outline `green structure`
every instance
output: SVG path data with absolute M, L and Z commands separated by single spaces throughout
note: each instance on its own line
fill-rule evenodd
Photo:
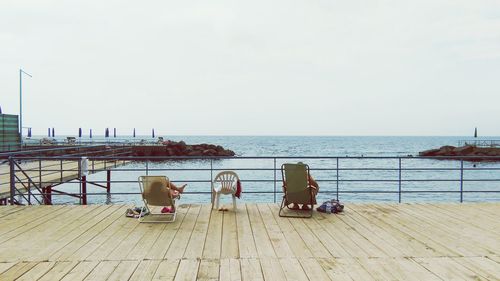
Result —
M 16 115 L 4 114 L 0 114 L 0 151 L 8 151 L 19 150 L 21 145 L 19 133 L 18 120 L 18 116 Z

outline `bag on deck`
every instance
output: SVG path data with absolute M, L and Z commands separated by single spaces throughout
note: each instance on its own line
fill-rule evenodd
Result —
M 344 207 L 344 206 L 340 201 L 333 199 L 332 200 L 326 201 L 321 204 L 317 209 L 318 212 L 329 213 L 327 214 L 334 213 L 338 213 L 343 211 Z

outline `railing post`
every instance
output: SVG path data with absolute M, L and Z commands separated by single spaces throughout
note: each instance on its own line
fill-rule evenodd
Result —
M 43 188 L 42 183 L 42 168 L 41 159 L 39 156 L 38 161 L 39 159 L 38 163 L 39 161 L 38 165 L 39 163 L 38 167 L 39 165 L 39 187 L 42 188 Z M 42 196 L 45 197 L 45 195 Z
M 276 168 L 277 168 L 276 165 L 276 159 L 274 156 L 274 167 L 273 171 L 274 177 L 274 193 L 273 191 L 274 197 L 274 203 L 276 203 L 276 197 L 277 189 L 277 185 Z
M 338 202 L 339 198 L 339 159 L 340 158 L 336 157 L 336 199 Z
M 214 191 L 212 190 L 213 186 L 212 187 L 213 179 L 213 160 L 214 159 L 210 158 L 210 187 L 211 199 L 211 203 L 213 204 L 214 203 L 215 197 Z M 213 209 L 213 205 L 212 206 Z
M 62 183 L 63 179 L 63 161 L 61 158 L 60 163 L 60 171 L 61 169 L 60 174 L 61 179 L 60 180 Z
M 462 204 L 463 200 L 463 171 L 464 173 L 463 166 L 463 159 L 461 159 L 460 177 L 460 201 Z
M 146 175 L 149 175 L 149 171 L 148 166 L 149 161 L 146 159 Z
M 111 170 L 107 170 L 107 175 L 106 190 L 108 195 L 110 195 L 111 181 Z
M 14 205 L 15 183 L 15 173 L 14 158 L 13 160 L 12 156 L 9 156 L 10 174 L 10 201 L 11 205 Z
M 86 176 L 82 176 L 82 180 L 81 181 L 82 185 L 81 196 L 81 204 L 83 205 L 87 205 L 87 191 L 86 184 L 87 186 Z
M 398 179 L 398 202 L 401 203 L 402 191 L 402 162 L 401 157 L 398 158 L 399 162 L 399 166 L 398 173 L 399 174 Z

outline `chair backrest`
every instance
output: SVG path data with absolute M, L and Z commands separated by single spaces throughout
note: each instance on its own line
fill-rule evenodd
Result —
M 231 171 L 223 171 L 219 173 L 218 173 L 214 179 L 212 183 L 212 188 L 213 190 L 215 186 L 221 186 L 221 193 L 226 194 L 232 193 L 236 192 L 237 184 L 237 182 L 239 179 L 238 175 L 235 172 Z
M 143 200 L 149 205 L 156 206 L 172 206 L 173 202 L 172 197 L 170 191 L 170 183 L 169 179 L 165 176 L 139 176 L 139 183 Z
M 309 175 L 309 166 L 305 164 L 300 163 L 296 164 L 283 164 L 281 168 L 282 174 L 284 193 L 287 202 L 291 203 L 304 204 L 309 204 L 312 200 L 311 195 L 312 197 L 311 191 L 309 187 L 308 181 Z

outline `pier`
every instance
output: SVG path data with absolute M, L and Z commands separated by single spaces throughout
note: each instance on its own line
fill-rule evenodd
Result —
M 64 147 L 48 149 L 34 149 L 9 153 L 0 153 L 0 205 L 13 204 L 52 204 L 52 194 L 56 193 L 80 198 L 80 204 L 87 204 L 86 185 L 91 184 L 104 188 L 110 194 L 111 182 L 111 169 L 121 166 L 129 162 L 125 160 L 111 159 L 95 159 L 96 156 L 107 156 L 122 157 L 130 154 L 130 147 L 89 146 L 87 147 Z M 76 180 L 82 184 L 78 194 L 71 194 L 55 189 L 56 186 Z M 105 185 L 91 182 L 86 179 L 87 175 L 107 171 L 107 181 Z M 88 161 L 87 167 L 82 167 L 82 160 L 84 156 Z
M 500 280 L 500 224 L 497 217 L 500 210 L 499 203 L 475 203 L 467 204 L 441 203 L 437 204 L 347 204 L 344 213 L 328 215 L 315 212 L 312 219 L 279 218 L 277 204 L 240 204 L 236 212 L 210 211 L 211 205 L 180 205 L 177 221 L 171 224 L 148 224 L 123 216 L 129 205 L 99 205 L 77 206 L 62 205 L 44 206 L 0 206 L 0 280 L 242 280 Z

